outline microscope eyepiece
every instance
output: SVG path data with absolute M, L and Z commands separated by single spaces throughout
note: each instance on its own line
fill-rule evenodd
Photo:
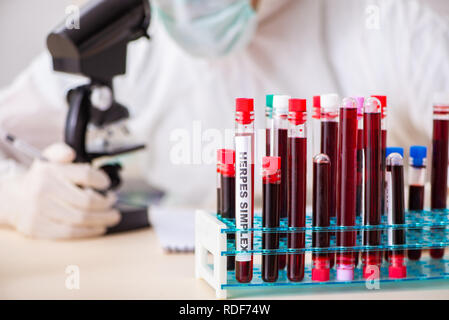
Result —
M 80 29 L 68 29 L 64 22 L 56 28 L 47 38 L 47 46 L 52 56 L 54 70 L 68 73 L 81 74 L 101 82 L 109 83 L 113 76 L 126 73 L 126 62 L 127 44 L 143 36 L 148 37 L 147 30 L 150 24 L 151 16 L 149 0 L 92 0 L 81 9 L 80 16 Z

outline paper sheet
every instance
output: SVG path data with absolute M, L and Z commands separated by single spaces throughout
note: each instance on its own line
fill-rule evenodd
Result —
M 161 244 L 164 250 L 170 252 L 194 252 L 194 223 L 195 211 L 192 209 L 185 209 L 164 207 L 154 206 L 150 206 L 150 221 L 154 228 Z

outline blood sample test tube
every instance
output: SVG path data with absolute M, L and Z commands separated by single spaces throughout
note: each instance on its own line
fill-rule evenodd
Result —
M 383 190 L 385 189 L 385 179 L 386 165 L 385 163 L 386 159 L 387 137 L 387 96 L 377 95 L 371 97 L 376 98 L 381 102 L 381 114 L 382 122 L 381 120 L 382 134 L 382 186 Z M 383 191 L 382 194 L 381 207 L 382 215 L 386 215 L 385 200 L 385 192 Z
M 270 156 L 271 154 L 271 144 L 272 136 L 271 132 L 273 128 L 273 99 L 274 95 L 272 94 L 268 94 L 270 95 L 266 95 L 266 106 L 265 110 L 266 130 L 266 156 Z
M 275 95 L 273 99 L 273 111 L 274 133 L 274 145 L 270 146 L 273 152 L 270 156 L 276 156 L 281 158 L 281 180 L 280 203 L 280 216 L 282 220 L 287 218 L 288 193 L 287 186 L 288 150 L 287 146 L 288 130 L 288 109 L 290 96 L 282 95 Z M 286 254 L 281 254 L 278 261 L 280 270 L 284 269 L 286 265 Z M 287 239 L 287 235 L 285 233 L 280 235 L 281 241 L 285 243 Z
M 387 169 L 386 176 L 387 193 L 386 198 L 386 202 L 388 213 L 388 221 L 389 225 L 399 225 L 405 223 L 404 194 L 404 184 L 403 161 L 403 157 L 398 153 L 392 153 L 387 158 L 386 165 Z M 392 249 L 389 259 L 389 277 L 397 279 L 405 278 L 407 271 L 405 263 L 405 251 L 402 249 Z M 388 241 L 390 246 L 397 245 L 402 245 L 406 244 L 405 229 L 399 229 L 388 228 Z
M 364 122 L 363 115 L 364 109 L 364 105 L 365 97 L 355 97 L 357 105 L 358 126 L 357 135 L 357 191 L 356 214 L 357 217 L 361 217 L 363 209 L 363 178 L 364 156 L 364 128 L 363 124 Z M 358 267 L 359 257 L 359 252 L 354 252 L 355 262 L 355 266 Z
M 236 236 L 236 250 L 238 251 L 235 258 L 236 262 L 235 267 L 236 281 L 243 283 L 247 283 L 252 280 L 253 270 L 253 257 L 251 252 L 253 245 L 253 232 L 247 230 L 253 228 L 254 210 L 254 103 L 253 99 L 239 98 L 236 101 L 236 133 L 235 131 L 236 175 L 235 190 L 236 226 L 238 230 Z
M 400 147 L 387 147 L 386 150 L 386 160 L 390 154 L 396 153 L 399 154 L 403 159 L 404 155 L 404 149 Z M 387 198 L 389 190 L 388 191 L 389 186 L 386 180 L 385 187 L 385 206 L 388 215 L 389 205 L 391 205 L 391 201 L 390 202 L 386 201 L 388 200 Z M 391 256 L 391 250 L 384 250 L 384 257 L 385 261 L 389 261 L 389 257 Z M 387 229 L 389 230 L 382 232 L 387 234 L 387 239 L 388 237 L 388 233 L 391 229 L 392 228 Z M 388 170 L 388 168 L 387 167 L 386 170 L 386 174 Z M 391 195 L 390 198 L 391 199 Z
M 220 149 L 219 160 L 221 164 L 221 177 L 220 181 L 221 199 L 221 214 L 223 218 L 228 219 L 235 219 L 235 151 L 228 149 Z M 235 266 L 235 256 L 227 256 L 227 270 L 234 270 Z M 227 236 L 229 240 L 235 240 L 235 234 L 228 234 Z
M 280 224 L 279 223 L 280 216 L 279 215 L 279 196 L 281 184 L 281 159 L 278 157 L 264 157 L 262 162 L 263 194 L 262 223 L 264 228 L 279 228 Z M 266 282 L 275 282 L 278 278 L 278 255 L 274 254 L 262 254 L 262 279 Z M 263 250 L 274 250 L 279 249 L 279 232 L 263 232 L 262 237 L 262 242 Z
M 363 132 L 365 152 L 365 176 L 364 183 L 365 187 L 364 216 L 363 220 L 364 225 L 375 226 L 380 225 L 382 213 L 381 210 L 381 199 L 383 191 L 382 184 L 382 174 L 381 170 L 382 154 L 381 114 L 381 102 L 376 98 L 368 98 L 365 103 L 364 110 L 364 132 Z M 363 253 L 363 274 L 364 278 L 371 278 L 373 273 L 377 270 L 375 275 L 379 275 L 380 268 L 382 261 L 382 252 L 378 251 L 368 251 Z M 381 230 L 364 231 L 363 240 L 363 245 L 368 246 L 377 246 L 381 245 Z
M 345 98 L 340 108 L 339 137 L 339 150 L 338 155 L 339 159 L 338 170 L 338 194 L 339 200 L 337 204 L 337 225 L 345 227 L 354 227 L 356 218 L 356 195 L 357 173 L 357 128 L 358 126 L 356 101 L 352 98 Z M 353 280 L 355 263 L 353 251 L 350 249 L 337 252 L 337 280 L 346 281 Z M 353 230 L 341 231 L 337 233 L 337 245 L 343 247 L 354 247 L 356 244 L 356 232 Z
M 321 153 L 328 155 L 331 162 L 329 181 L 330 188 L 329 189 L 329 203 L 330 217 L 336 217 L 337 207 L 337 187 L 338 155 L 338 123 L 340 99 L 337 94 L 326 94 L 321 97 L 321 114 L 320 118 L 321 122 L 321 140 L 320 147 Z M 331 268 L 333 267 L 335 260 L 335 253 L 329 253 Z M 330 234 L 335 236 L 335 232 Z
M 313 164 L 313 210 L 312 223 L 313 227 L 318 227 L 325 228 L 330 226 L 329 194 L 330 182 L 329 176 L 331 172 L 331 162 L 329 157 L 324 154 L 319 154 L 314 157 Z M 328 252 L 313 252 L 312 257 L 312 281 L 328 281 L 330 277 L 330 260 Z M 312 236 L 312 248 L 328 248 L 330 243 L 329 231 L 313 231 Z
M 427 160 L 427 147 L 423 146 L 411 146 L 409 154 L 410 155 L 409 164 L 409 192 L 408 207 L 410 211 L 421 211 L 424 209 L 425 187 L 426 170 Z M 408 258 L 411 260 L 419 260 L 421 256 L 421 249 L 412 249 L 408 251 Z M 420 234 L 422 230 L 417 229 L 409 231 L 415 233 Z
M 303 99 L 289 99 L 289 110 L 288 149 L 288 169 L 287 173 L 288 197 L 288 227 L 301 228 L 305 227 L 306 217 L 307 159 L 307 130 L 306 126 L 307 114 L 307 102 Z M 287 255 L 287 275 L 289 280 L 297 282 L 303 280 L 304 276 L 304 253 L 293 253 Z M 288 249 L 301 249 L 305 247 L 305 232 L 292 232 L 288 234 Z
M 382 122 L 381 120 L 382 134 L 382 158 L 381 162 L 382 174 L 381 178 L 382 180 L 382 186 L 381 205 L 381 209 L 382 215 L 386 215 L 387 212 L 385 206 L 385 183 L 386 161 L 387 135 L 387 97 L 382 95 L 371 96 L 377 98 L 381 103 L 381 114 Z M 384 256 L 387 261 L 388 259 L 388 251 L 386 251 Z
M 313 98 L 312 115 L 312 151 L 313 155 L 316 155 L 320 153 L 321 143 L 321 96 L 314 96 Z
M 217 215 L 220 216 L 221 216 L 221 212 L 222 210 L 221 205 L 222 201 L 221 184 L 221 161 L 222 153 L 223 149 L 218 149 L 217 152 L 217 170 L 216 168 L 217 176 L 216 180 L 217 196 Z
M 436 94 L 434 98 L 433 115 L 433 130 L 432 153 L 431 182 L 431 209 L 446 209 L 447 203 L 447 189 L 448 185 L 447 181 L 448 175 L 448 155 L 449 133 L 449 94 Z M 441 259 L 444 255 L 444 249 L 437 248 L 439 249 L 431 249 L 430 254 L 433 259 Z

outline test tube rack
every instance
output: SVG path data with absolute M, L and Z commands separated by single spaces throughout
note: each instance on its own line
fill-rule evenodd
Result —
M 354 281 L 336 281 L 335 269 L 331 270 L 330 280 L 326 282 L 311 281 L 311 265 L 305 265 L 305 278 L 299 282 L 292 282 L 287 279 L 285 270 L 280 270 L 278 281 L 273 283 L 264 282 L 261 277 L 261 267 L 256 258 L 260 255 L 316 252 L 369 251 L 377 250 L 445 248 L 449 246 L 449 210 L 407 212 L 405 224 L 401 225 L 388 225 L 385 216 L 380 226 L 365 226 L 359 218 L 354 227 L 337 227 L 333 218 L 328 228 L 312 227 L 311 217 L 307 215 L 306 228 L 288 228 L 286 220 L 282 219 L 279 228 L 262 228 L 262 220 L 260 215 L 255 215 L 253 228 L 247 231 L 254 233 L 254 241 L 252 253 L 255 257 L 252 282 L 243 284 L 236 281 L 234 271 L 227 271 L 227 257 L 237 255 L 234 240 L 228 240 L 228 235 L 242 230 L 236 229 L 234 220 L 223 218 L 216 214 L 200 210 L 195 213 L 195 275 L 197 279 L 203 279 L 216 290 L 216 297 L 220 299 L 228 299 L 232 290 L 245 289 L 284 288 L 289 287 L 304 288 L 308 286 L 332 286 L 356 284 L 363 286 L 367 282 L 363 277 L 360 265 L 355 271 Z M 388 277 L 388 266 L 384 264 L 380 271 L 379 283 L 430 280 L 449 280 L 449 259 L 434 260 L 422 258 L 420 261 L 407 261 L 407 277 L 402 279 L 392 279 Z M 356 247 L 337 247 L 332 239 L 329 248 L 313 248 L 311 238 L 312 232 L 334 232 L 336 231 L 355 231 L 359 234 Z M 273 250 L 262 250 L 262 236 L 264 232 L 288 233 L 293 232 L 305 232 L 306 240 L 304 249 L 288 249 L 285 241 L 280 241 L 279 249 Z M 389 245 L 384 236 L 382 244 L 378 246 L 362 246 L 360 234 L 365 230 L 386 230 L 404 229 L 406 233 L 406 245 Z M 209 253 L 214 261 L 209 262 Z

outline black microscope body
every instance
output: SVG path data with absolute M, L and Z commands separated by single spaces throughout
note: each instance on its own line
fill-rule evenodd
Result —
M 92 125 L 97 128 L 104 128 L 129 118 L 129 110 L 114 99 L 113 78 L 118 75 L 124 75 L 126 70 L 127 44 L 144 36 L 148 38 L 147 30 L 150 24 L 151 14 L 149 0 L 91 0 L 80 11 L 79 28 L 74 28 L 63 23 L 50 33 L 47 39 L 47 46 L 52 56 L 54 70 L 67 73 L 83 75 L 90 79 L 90 83 L 71 89 L 67 94 L 67 100 L 69 108 L 66 120 L 64 137 L 65 143 L 72 147 L 76 153 L 75 162 L 91 162 L 99 157 L 113 156 L 143 149 L 145 145 L 133 145 L 110 150 L 90 152 L 86 146 L 87 126 Z M 102 167 L 111 179 L 110 190 L 118 188 L 121 184 L 119 172 L 122 166 L 116 164 L 109 164 Z

